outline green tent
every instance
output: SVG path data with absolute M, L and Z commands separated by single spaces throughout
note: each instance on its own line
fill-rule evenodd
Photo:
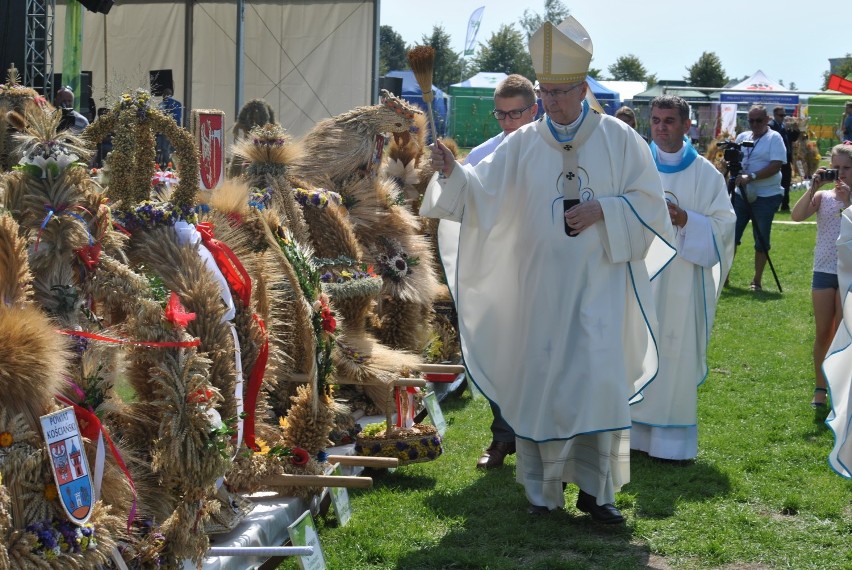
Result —
M 503 73 L 491 73 L 481 72 L 464 81 L 449 86 L 448 91 L 451 99 L 448 122 L 450 135 L 460 147 L 474 147 L 478 145 L 501 132 L 501 125 L 490 116 L 494 106 L 494 93 L 496 86 L 508 76 Z
M 846 101 L 852 100 L 852 96 L 838 94 L 810 95 L 807 104 L 807 113 L 809 118 L 808 129 L 812 136 L 816 141 L 821 155 L 827 155 L 833 146 L 841 142 L 836 132 L 839 128 Z

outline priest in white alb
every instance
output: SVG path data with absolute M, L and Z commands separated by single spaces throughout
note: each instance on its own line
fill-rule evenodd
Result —
M 461 221 L 458 260 L 457 304 L 465 364 L 478 388 L 499 407 L 516 434 L 517 459 L 516 478 L 524 487 L 531 514 L 544 514 L 564 506 L 567 483 L 579 485 L 577 508 L 601 523 L 620 523 L 625 520 L 615 504 L 615 493 L 629 480 L 629 400 L 656 375 L 655 312 L 645 260 L 656 241 L 672 243 L 673 234 L 659 178 L 646 142 L 630 127 L 589 107 L 586 78 L 593 45 L 585 29 L 572 16 L 557 26 L 547 22 L 530 38 L 530 50 L 547 116 L 517 130 L 476 166 L 458 164 L 440 141 L 432 147 L 432 164 L 436 173 L 425 194 L 420 214 Z M 661 247 L 652 254 L 663 264 L 673 250 Z
M 839 292 L 843 307 L 843 317 L 823 364 L 823 369 L 830 396 L 831 410 L 825 422 L 834 433 L 835 442 L 828 456 L 829 465 L 833 470 L 846 479 L 852 479 L 852 207 L 843 210 L 841 217 L 841 231 L 837 243 Z
M 676 461 L 693 460 L 697 454 L 697 387 L 707 378 L 707 349 L 721 287 L 733 262 L 736 215 L 731 204 L 724 177 L 709 161 L 700 156 L 685 137 L 691 126 L 688 103 L 678 96 L 663 95 L 651 101 L 651 151 L 661 178 L 672 223 L 676 230 L 677 257 L 652 280 L 661 337 L 657 338 L 660 360 L 658 377 L 642 392 L 642 399 L 631 407 L 632 417 L 631 448 L 648 453 L 651 457 Z

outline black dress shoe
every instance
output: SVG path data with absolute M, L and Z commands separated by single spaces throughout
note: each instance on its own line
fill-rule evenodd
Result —
M 535 505 L 530 505 L 527 510 L 528 514 L 536 516 L 548 515 L 551 511 L 547 507 L 543 506 Z
M 579 510 L 590 515 L 593 521 L 605 524 L 618 524 L 623 523 L 625 519 L 619 510 L 612 504 L 597 505 L 596 498 L 585 492 L 580 490 L 577 501 L 576 506 Z
M 514 454 L 516 450 L 516 446 L 515 442 L 502 442 L 492 441 L 489 447 L 483 453 L 477 463 L 477 468 L 482 469 L 490 469 L 502 466 L 506 455 Z

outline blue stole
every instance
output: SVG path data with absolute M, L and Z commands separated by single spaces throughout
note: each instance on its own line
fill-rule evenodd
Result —
M 698 153 L 685 136 L 684 139 L 684 145 L 685 149 L 680 163 L 676 165 L 660 165 L 658 158 L 658 146 L 653 141 L 649 146 L 658 172 L 667 173 L 676 173 L 684 170 L 690 166 L 698 156 Z
M 554 139 L 560 142 L 568 142 L 573 140 L 574 135 L 566 136 L 559 133 L 553 125 L 552 120 L 549 115 L 546 115 L 546 122 Z M 589 110 L 589 105 L 587 101 L 583 99 L 582 106 L 581 119 L 578 125 L 578 130 Z

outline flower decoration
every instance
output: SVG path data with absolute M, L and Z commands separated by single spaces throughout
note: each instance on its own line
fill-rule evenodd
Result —
M 277 445 L 271 447 L 263 440 L 256 438 L 254 442 L 258 445 L 254 453 L 282 458 L 288 458 L 291 464 L 298 466 L 306 465 L 310 460 L 310 454 L 305 449 L 297 447 L 289 447 Z
M 0 447 L 5 447 L 3 448 L 10 447 L 14 442 L 14 438 L 10 432 L 2 432 L 0 435 Z
M 412 267 L 416 266 L 419 262 L 419 258 L 409 256 L 395 240 L 384 240 L 387 248 L 386 252 L 379 255 L 377 259 L 377 266 L 382 276 L 390 279 L 395 282 L 399 282 L 406 276 L 412 273 Z
M 308 190 L 301 188 L 296 188 L 293 190 L 295 199 L 304 207 L 310 205 L 322 209 L 328 206 L 330 202 L 338 205 L 342 204 L 342 199 L 340 194 L 329 190 L 323 189 Z
M 116 220 L 124 229 L 131 232 L 140 229 L 152 228 L 158 226 L 173 226 L 177 221 L 182 219 L 192 224 L 197 223 L 197 215 L 194 208 L 190 206 L 177 206 L 169 202 L 160 202 L 145 200 L 132 209 L 117 209 L 113 212 Z
M 165 310 L 165 318 L 170 322 L 177 327 L 184 328 L 197 317 L 194 312 L 187 312 L 176 293 L 172 291 Z
M 69 166 L 80 163 L 80 157 L 55 141 L 51 140 L 37 146 L 19 160 L 20 170 L 36 178 L 47 179 L 49 174 L 53 179 L 57 177 Z
M 257 187 L 251 187 L 249 194 L 249 206 L 258 210 L 263 210 L 268 207 L 271 202 L 272 196 L 272 188 L 268 187 L 261 189 Z
M 50 521 L 43 521 L 26 526 L 26 531 L 35 535 L 37 540 L 34 550 L 35 553 L 48 560 L 54 560 L 62 554 L 80 554 L 96 548 L 97 544 L 95 533 L 95 527 L 91 524 L 86 524 L 78 527 L 66 519 L 54 519 Z

